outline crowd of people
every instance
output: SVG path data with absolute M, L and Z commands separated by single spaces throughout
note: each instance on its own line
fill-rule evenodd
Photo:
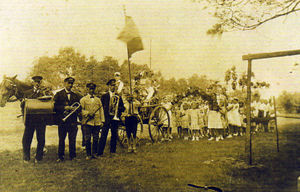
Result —
M 191 95 L 180 100 L 180 102 L 173 103 L 169 109 L 171 120 L 171 124 L 172 130 L 177 129 L 178 137 L 187 140 L 197 141 L 202 138 L 206 138 L 211 141 L 212 140 L 218 141 L 236 136 L 243 136 L 246 132 L 246 108 L 245 103 L 241 101 L 236 97 L 230 97 L 225 94 L 220 93 L 220 94 L 207 90 L 206 95 L 196 96 Z M 261 100 L 256 97 L 255 98 L 251 105 L 251 130 L 253 134 L 262 131 L 268 132 L 274 129 L 273 125 L 269 124 L 270 120 L 274 118 L 274 108 L 271 101 L 267 100 Z M 171 102 L 165 102 L 166 104 Z
M 78 130 L 78 119 L 80 120 L 82 129 L 83 141 L 82 145 L 85 147 L 87 160 L 103 157 L 109 130 L 111 131 L 110 148 L 110 156 L 116 154 L 116 147 L 118 136 L 118 128 L 122 120 L 126 128 L 128 143 L 128 152 L 137 152 L 136 145 L 136 138 L 139 110 L 139 106 L 158 102 L 157 98 L 157 90 L 159 86 L 155 80 L 148 78 L 143 74 L 136 76 L 132 84 L 133 88 L 130 93 L 126 92 L 124 84 L 120 78 L 120 73 L 116 72 L 113 78 L 107 82 L 107 92 L 99 97 L 95 95 L 96 84 L 92 82 L 86 84 L 87 94 L 83 97 L 72 91 L 75 80 L 72 76 L 64 79 L 64 88 L 56 93 L 53 97 L 56 122 L 58 126 L 58 157 L 57 162 L 61 162 L 65 161 L 65 139 L 68 134 L 69 146 L 69 159 L 72 160 L 76 158 L 76 138 Z M 241 136 L 245 134 L 246 126 L 245 104 L 236 97 L 229 97 L 224 89 L 218 92 L 209 88 L 200 94 L 186 94 L 178 100 L 173 96 L 165 96 L 159 101 L 161 105 L 167 109 L 170 119 L 171 125 L 164 135 L 163 139 L 171 140 L 177 134 L 178 137 L 186 140 L 198 141 L 203 138 L 218 141 L 231 138 L 235 136 Z M 45 131 L 46 125 L 43 119 L 37 119 L 31 118 L 31 120 L 26 121 L 23 138 L 23 157 L 24 163 L 30 162 L 30 148 L 34 133 L 36 130 L 37 144 L 37 149 L 35 158 L 35 162 L 39 162 L 43 160 L 45 141 Z M 268 121 L 274 116 L 271 101 L 255 99 L 252 104 L 252 133 L 262 130 L 269 131 Z M 35 99 L 45 95 L 42 88 L 41 84 L 43 77 L 39 76 L 32 77 L 34 86 L 29 92 L 27 99 Z M 24 112 L 26 98 L 21 104 L 22 112 Z M 99 137 L 100 129 L 102 135 Z

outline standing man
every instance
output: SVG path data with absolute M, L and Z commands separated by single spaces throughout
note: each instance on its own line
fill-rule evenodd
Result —
M 79 110 L 79 106 L 80 96 L 72 91 L 73 84 L 75 80 L 75 79 L 71 77 L 67 77 L 64 81 L 64 89 L 56 93 L 54 97 L 54 109 L 57 115 L 58 119 L 58 131 L 59 141 L 58 154 L 58 158 L 57 162 L 61 162 L 64 161 L 65 157 L 65 139 L 67 134 L 68 134 L 69 144 L 69 154 L 70 160 L 73 160 L 76 156 L 76 138 L 78 129 L 77 126 L 77 118 Z M 64 121 L 63 120 L 64 116 L 65 118 L 64 112 L 68 112 L 69 113 L 73 111 L 76 111 L 71 115 Z M 72 106 L 75 102 L 79 102 L 77 106 Z
M 32 114 L 29 119 L 27 114 L 25 123 L 25 128 L 22 140 L 23 152 L 23 162 L 27 164 L 30 160 L 30 150 L 33 137 L 34 131 L 36 131 L 37 145 L 35 160 L 36 163 L 42 160 L 43 158 L 43 151 L 45 144 L 45 133 L 46 125 L 43 120 L 43 119 L 36 116 L 32 116 Z M 39 76 L 34 76 L 32 77 L 33 83 L 33 87 L 24 93 L 25 98 L 31 99 L 35 99 L 44 95 L 41 89 L 41 84 L 43 77 Z M 21 106 L 22 112 L 24 115 L 25 105 L 26 99 L 21 102 Z
M 94 95 L 95 93 L 96 85 L 93 83 L 89 83 L 86 85 L 88 92 L 88 94 L 82 98 L 81 98 L 80 102 L 82 109 L 82 124 L 85 137 L 86 151 L 87 156 L 86 159 L 88 160 L 94 158 L 96 158 L 97 148 L 99 138 L 99 134 L 100 128 L 103 124 L 105 120 L 104 117 L 104 113 L 102 104 L 100 98 L 99 98 Z M 91 137 L 93 137 L 93 144 L 91 148 L 91 145 Z
M 102 157 L 106 143 L 108 132 L 110 128 L 111 130 L 110 152 L 112 154 L 116 153 L 116 146 L 117 138 L 118 126 L 120 122 L 120 119 L 121 113 L 125 111 L 125 109 L 122 98 L 121 96 L 116 94 L 116 79 L 112 79 L 107 82 L 108 90 L 108 92 L 104 94 L 101 98 L 102 103 L 104 111 L 105 121 L 104 126 L 102 130 L 101 136 L 98 147 L 98 151 L 97 155 Z
M 124 84 L 121 80 L 120 73 L 121 72 L 115 72 L 114 75 L 115 81 L 116 79 L 116 84 L 117 88 L 116 93 L 119 95 L 121 95 L 123 90 Z

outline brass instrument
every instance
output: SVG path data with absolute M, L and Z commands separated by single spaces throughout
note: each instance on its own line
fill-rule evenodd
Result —
M 74 108 L 71 112 L 64 111 L 64 113 L 65 117 L 61 120 L 64 122 L 74 113 L 79 109 L 81 105 L 80 104 L 79 102 L 76 102 L 72 104 L 71 107 Z
M 118 108 L 119 104 L 120 96 L 116 95 L 113 95 L 111 98 L 112 102 L 111 100 L 110 112 L 109 110 L 110 114 L 110 115 L 114 115 L 113 120 L 117 120 L 117 121 L 121 120 L 117 117 L 118 113 Z

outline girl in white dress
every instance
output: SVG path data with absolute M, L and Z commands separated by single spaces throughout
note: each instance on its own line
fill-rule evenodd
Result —
M 229 134 L 227 138 L 231 138 L 233 136 L 238 136 L 240 133 L 241 122 L 239 110 L 239 106 L 238 99 L 236 98 L 234 98 L 230 104 L 229 103 L 227 115 L 228 117 L 229 130 Z
M 199 119 L 198 118 L 198 113 L 199 115 L 198 110 L 199 112 L 198 104 L 195 102 L 193 102 L 191 106 L 190 113 L 190 118 L 191 124 L 190 128 L 192 133 L 192 141 L 199 140 L 199 136 L 200 128 L 198 124 Z

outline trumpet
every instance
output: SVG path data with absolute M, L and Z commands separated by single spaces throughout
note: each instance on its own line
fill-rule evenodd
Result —
M 81 105 L 80 104 L 79 102 L 76 102 L 72 104 L 71 107 L 74 108 L 71 112 L 64 111 L 64 113 L 65 117 L 61 120 L 64 122 L 74 113 L 79 109 Z
M 111 99 L 112 99 L 111 103 L 110 114 L 114 116 L 113 119 L 113 120 L 117 120 L 117 121 L 121 120 L 117 117 L 118 112 L 118 108 L 119 104 L 120 96 L 116 95 L 113 95 Z

